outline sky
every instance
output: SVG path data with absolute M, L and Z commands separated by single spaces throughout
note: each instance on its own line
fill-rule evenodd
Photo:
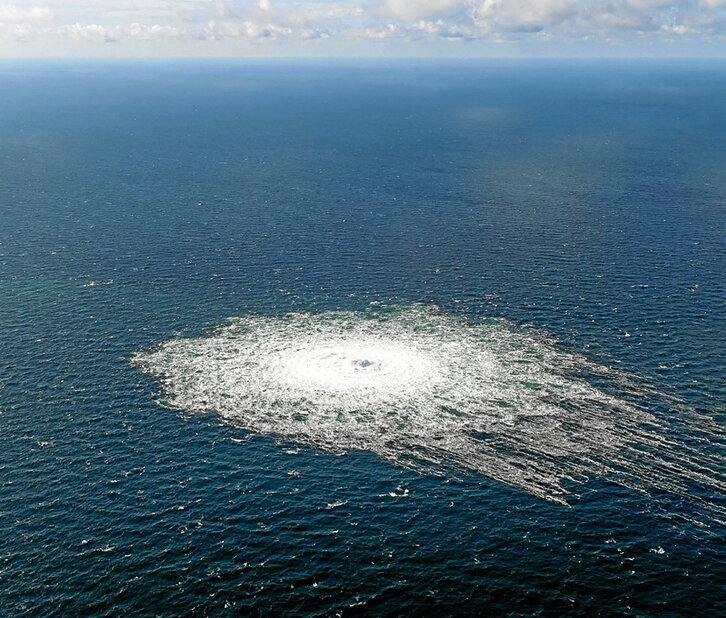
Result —
M 6 4 L 0 0 L 0 57 L 205 57 L 209 56 L 420 57 L 726 57 L 726 0 L 217 0 L 21 0 Z

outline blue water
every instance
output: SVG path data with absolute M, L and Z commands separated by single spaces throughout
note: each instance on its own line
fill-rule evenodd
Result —
M 715 481 L 678 496 L 633 490 L 593 474 L 563 506 L 468 469 L 452 469 L 436 476 L 405 468 L 364 449 L 336 455 L 308 444 L 252 433 L 210 411 L 200 414 L 165 406 L 159 384 L 131 362 L 135 354 L 176 338 L 203 336 L 232 316 L 366 311 L 371 303 L 417 303 L 472 322 L 493 317 L 556 339 L 558 349 L 622 371 L 649 386 L 642 397 L 599 375 L 580 378 L 673 422 L 690 413 L 716 420 L 708 441 L 682 431 L 702 457 L 722 458 L 726 362 L 726 66 L 721 62 L 405 61 L 291 62 L 5 62 L 0 65 L 0 615 L 384 615 L 419 614 L 594 615 L 723 615 L 726 577 L 723 523 L 699 517 L 702 503 L 725 505 Z M 723 480 L 723 465 L 709 473 Z

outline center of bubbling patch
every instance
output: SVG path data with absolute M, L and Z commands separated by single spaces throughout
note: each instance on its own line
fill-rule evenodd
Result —
M 195 338 L 174 338 L 152 349 L 139 352 L 133 362 L 159 379 L 166 405 L 191 413 L 213 411 L 224 421 L 259 435 L 271 435 L 335 453 L 364 448 L 393 463 L 425 470 L 467 469 L 557 502 L 564 502 L 573 485 L 597 476 L 646 493 L 667 492 L 689 497 L 718 488 L 724 464 L 715 446 L 693 449 L 687 443 L 711 444 L 717 431 L 694 416 L 678 420 L 680 431 L 687 426 L 687 440 L 678 440 L 672 414 L 658 416 L 644 403 L 656 396 L 653 389 L 563 348 L 545 334 L 498 319 L 472 321 L 422 305 L 371 306 L 367 311 L 340 311 L 273 316 L 249 315 L 232 319 L 211 333 Z
M 313 341 L 296 349 L 284 349 L 271 356 L 265 363 L 269 375 L 278 377 L 281 385 L 291 387 L 312 397 L 319 391 L 341 392 L 348 391 L 352 393 L 366 391 L 368 395 L 378 393 L 383 397 L 397 392 L 404 396 L 411 391 L 428 389 L 439 380 L 439 368 L 435 360 L 422 349 L 373 339 L 343 339 L 326 341 Z

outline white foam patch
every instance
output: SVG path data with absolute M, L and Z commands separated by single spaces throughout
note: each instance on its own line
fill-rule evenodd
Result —
M 666 491 L 695 499 L 694 483 L 708 491 L 723 490 L 723 473 L 717 458 L 675 440 L 671 426 L 639 406 L 603 391 L 579 375 L 606 378 L 613 372 L 563 350 L 543 335 L 497 319 L 476 323 L 420 305 L 372 308 L 361 312 L 296 313 L 278 317 L 252 315 L 233 319 L 206 337 L 177 338 L 136 355 L 135 363 L 160 379 L 168 405 L 188 412 L 213 411 L 226 421 L 261 435 L 273 435 L 336 453 L 363 448 L 397 464 L 440 471 L 456 467 L 472 470 L 553 501 L 564 502 L 573 485 L 596 475 L 645 492 Z M 653 393 L 630 384 L 630 400 L 650 397 Z M 712 430 L 688 428 L 708 442 Z

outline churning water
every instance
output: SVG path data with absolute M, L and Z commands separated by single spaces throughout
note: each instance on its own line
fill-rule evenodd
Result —
M 631 402 L 593 386 L 583 374 L 626 382 L 626 377 L 559 348 L 551 339 L 530 329 L 518 328 L 501 318 L 475 323 L 424 305 L 386 307 L 374 305 L 365 311 L 337 311 L 321 313 L 293 313 L 275 318 L 256 315 L 235 318 L 205 337 L 174 339 L 135 356 L 136 364 L 161 379 L 167 405 L 189 412 L 212 410 L 227 422 L 261 435 L 269 434 L 337 453 L 363 448 L 397 464 L 441 471 L 447 466 L 467 468 L 547 499 L 565 503 L 569 485 L 597 476 L 646 492 L 654 490 L 688 494 L 689 482 L 723 488 L 715 462 L 673 437 L 667 423 L 632 402 L 632 397 L 649 394 L 647 387 L 630 387 Z M 691 424 L 705 440 L 710 439 L 707 422 L 691 417 Z

